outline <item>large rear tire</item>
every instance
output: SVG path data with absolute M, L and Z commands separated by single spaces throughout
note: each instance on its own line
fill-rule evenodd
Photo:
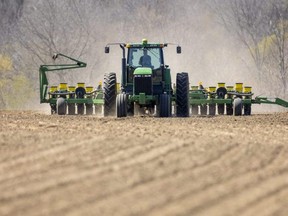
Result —
M 117 115 L 118 119 L 120 117 L 127 117 L 127 95 L 122 93 L 118 95 L 117 94 L 116 101 Z
M 172 110 L 171 103 L 171 99 L 170 95 L 165 94 L 161 94 L 160 96 L 159 103 L 159 117 L 170 117 L 171 115 L 171 108 Z
M 108 73 L 110 74 L 105 74 L 104 81 L 104 91 L 103 95 L 104 99 L 104 116 L 108 116 L 113 115 L 115 114 L 115 110 L 116 96 L 117 95 L 116 88 L 116 82 L 117 84 L 116 78 L 116 74 L 114 73 Z
M 59 97 L 57 100 L 56 104 L 57 114 L 60 115 L 64 115 L 66 114 L 67 106 L 65 99 L 66 98 Z
M 180 73 L 177 73 L 176 82 L 176 116 L 179 117 L 189 117 L 189 78 L 188 73 L 184 72 Z
M 242 115 L 242 111 L 243 103 L 241 98 L 235 98 L 233 102 L 234 116 L 240 116 Z

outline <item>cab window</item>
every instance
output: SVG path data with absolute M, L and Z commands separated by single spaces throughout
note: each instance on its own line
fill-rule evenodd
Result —
M 127 62 L 130 67 L 135 67 L 133 68 L 140 67 L 150 67 L 153 69 L 155 69 L 160 68 L 162 60 L 160 51 L 161 52 L 160 48 L 130 48 L 129 51 L 128 58 L 128 62 Z

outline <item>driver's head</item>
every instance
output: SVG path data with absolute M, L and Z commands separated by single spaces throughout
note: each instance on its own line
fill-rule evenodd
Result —
M 146 54 L 147 56 L 147 50 L 145 48 L 143 52 L 145 56 Z

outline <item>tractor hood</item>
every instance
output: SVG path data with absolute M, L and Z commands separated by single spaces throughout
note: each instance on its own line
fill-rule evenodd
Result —
M 134 75 L 152 75 L 152 69 L 148 67 L 142 67 L 140 68 L 136 68 L 134 72 Z

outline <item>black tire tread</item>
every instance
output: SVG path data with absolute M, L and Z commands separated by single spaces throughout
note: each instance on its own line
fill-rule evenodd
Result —
M 177 117 L 189 117 L 189 78 L 188 73 L 184 72 L 180 73 L 177 73 L 176 80 L 176 113 Z
M 104 91 L 103 95 L 104 99 L 104 116 L 108 116 L 113 115 L 115 111 L 116 95 L 117 95 L 116 88 L 116 82 L 117 84 L 116 78 L 116 74 L 114 73 L 108 73 L 110 74 L 105 74 L 104 79 L 104 87 L 103 85 Z
M 118 95 L 117 95 L 116 99 L 116 103 L 117 117 L 119 118 L 123 117 L 127 117 L 127 95 L 122 93 Z
M 159 100 L 159 117 L 170 117 L 171 115 L 171 99 L 170 95 L 166 94 L 161 94 Z

